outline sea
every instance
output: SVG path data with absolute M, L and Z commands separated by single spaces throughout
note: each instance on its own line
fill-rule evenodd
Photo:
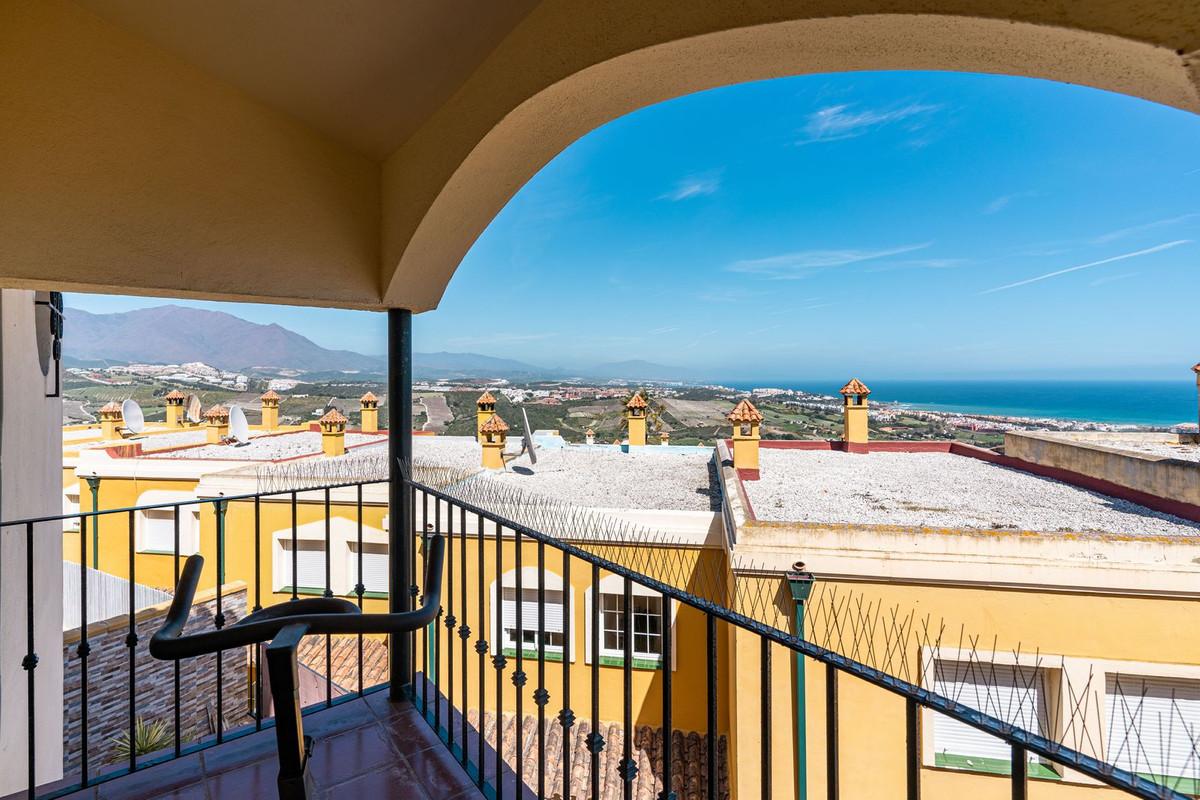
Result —
M 963 380 L 873 380 L 869 382 L 872 401 L 894 401 L 916 409 L 977 414 L 1056 419 L 1149 426 L 1168 426 L 1195 422 L 1197 418 L 1197 386 L 1189 375 L 1181 380 L 1167 381 Z M 814 380 L 797 382 L 741 382 L 732 384 L 733 388 L 746 390 L 768 387 L 835 395 L 845 381 Z

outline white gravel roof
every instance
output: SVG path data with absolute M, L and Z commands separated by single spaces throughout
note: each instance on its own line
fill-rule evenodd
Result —
M 1008 529 L 1048 532 L 1091 532 L 1132 535 L 1200 536 L 1200 524 L 1074 486 L 967 457 L 943 453 L 892 453 L 850 454 L 837 451 L 807 451 L 763 448 L 760 452 L 760 480 L 743 482 L 756 518 L 767 521 L 895 525 L 921 527 Z
M 531 466 L 527 457 L 523 456 L 508 464 L 505 472 L 496 474 L 494 479 L 506 482 L 523 489 L 583 507 L 612 509 L 619 508 L 714 511 L 719 509 L 719 495 L 711 463 L 712 453 L 655 452 L 660 448 L 650 446 L 627 453 L 613 448 L 570 447 L 538 450 L 538 464 Z
M 249 443 L 241 446 L 221 445 L 205 445 L 156 454 L 152 457 L 168 459 L 250 460 L 269 461 L 318 454 L 322 451 L 321 432 L 299 431 L 272 435 L 252 437 Z M 344 438 L 347 448 L 374 442 L 386 441 L 386 434 L 347 433 Z

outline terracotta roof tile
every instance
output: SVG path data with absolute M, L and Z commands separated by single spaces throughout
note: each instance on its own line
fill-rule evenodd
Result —
M 203 415 L 205 420 L 210 420 L 223 419 L 228 420 L 230 414 L 229 409 L 219 404 L 213 406 Z
M 330 408 L 318 421 L 319 423 L 332 424 L 344 424 L 349 420 L 336 408 Z
M 763 416 L 749 399 L 742 399 L 727 416 L 728 420 L 733 423 L 751 423 L 762 422 Z
M 477 405 L 482 404 L 496 404 L 496 399 L 490 392 L 485 390 L 476 401 Z
M 332 672 L 330 677 L 334 684 L 347 692 L 356 692 L 358 688 L 358 637 L 353 635 L 335 635 L 330 637 Z M 388 681 L 388 665 L 386 640 L 363 636 L 363 671 L 362 684 L 365 689 Z M 323 677 L 326 671 L 326 647 L 325 636 L 304 636 L 297 650 L 297 661 Z
M 546 797 L 583 798 L 589 796 L 591 781 L 591 755 L 587 746 L 587 738 L 591 732 L 591 720 L 581 720 L 571 727 L 571 737 L 567 744 L 571 754 L 571 773 L 568 787 L 564 791 L 562 762 L 563 744 L 562 727 L 557 719 L 546 719 L 544 761 Z M 705 798 L 708 775 L 706 734 L 674 730 L 672 737 L 672 792 L 681 800 Z M 658 798 L 662 789 L 663 742 L 661 728 L 654 726 L 636 726 L 633 732 L 632 753 L 637 768 L 631 795 L 640 800 Z M 623 793 L 623 783 L 619 770 L 624 744 L 624 731 L 621 723 L 600 721 L 597 729 L 604 741 L 600 759 L 600 798 L 620 798 Z M 500 750 L 511 769 L 516 770 L 514 762 L 518 727 L 515 715 L 504 714 L 500 728 Z M 726 737 L 719 737 L 717 744 L 717 797 L 726 800 L 730 797 Z M 495 747 L 497 739 L 496 717 L 492 712 L 484 712 L 481 725 L 478 710 L 470 709 L 467 722 L 479 731 L 490 747 Z M 539 748 L 526 745 L 523 751 L 524 759 L 520 772 L 525 786 L 538 786 Z M 537 742 L 538 725 L 536 716 L 525 716 L 519 732 L 526 743 Z
M 114 401 L 110 401 L 102 407 L 99 410 L 101 414 L 106 414 L 121 413 L 122 409 L 122 406 Z
M 498 414 L 493 414 L 480 426 L 480 431 L 484 433 L 494 433 L 507 432 L 509 427 Z
M 172 400 L 185 400 L 186 396 L 176 388 L 165 395 L 164 399 L 169 401 Z
M 1200 373 L 1200 363 L 1195 364 L 1192 369 L 1195 372 Z
M 866 395 L 870 394 L 869 388 L 858 379 L 853 377 L 840 391 L 841 395 Z
M 377 402 L 378 400 L 376 396 L 372 392 L 368 391 L 360 398 L 360 403 Z
M 646 408 L 648 404 L 646 400 L 642 396 L 640 392 L 636 392 L 626 404 L 626 407 L 631 409 L 636 408 Z
M 273 400 L 277 401 L 281 399 L 279 395 L 273 390 L 269 390 L 261 395 L 259 399 L 262 400 Z

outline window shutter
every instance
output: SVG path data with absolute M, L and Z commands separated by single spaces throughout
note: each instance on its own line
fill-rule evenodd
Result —
M 1180 679 L 1109 675 L 1106 681 L 1106 706 L 1108 721 L 1106 760 L 1114 765 L 1134 772 L 1166 777 L 1194 777 L 1200 768 L 1200 757 L 1194 749 L 1200 742 L 1200 682 Z
M 174 552 L 174 512 L 169 509 L 154 509 L 142 511 L 141 549 L 145 551 Z M 186 553 L 187 545 L 185 533 L 185 529 L 181 529 L 181 549 Z
M 544 618 L 544 631 L 549 632 L 563 632 L 563 592 L 559 590 L 545 590 Z M 522 587 L 521 618 L 521 626 L 524 631 L 533 631 L 538 629 L 538 614 L 537 589 Z M 502 623 L 504 628 L 515 630 L 517 626 L 517 607 L 515 587 L 503 587 L 502 605 Z M 504 638 L 506 645 L 515 645 L 513 638 L 506 634 Z
M 362 581 L 365 591 L 370 592 L 387 593 L 389 576 L 388 550 L 386 545 L 378 544 L 364 543 L 362 558 Z M 358 582 L 358 543 L 351 542 L 348 549 L 347 575 L 351 577 L 351 585 Z
M 1033 733 L 1045 736 L 1048 729 L 1043 677 L 1037 670 L 1022 667 L 937 660 L 935 668 L 934 692 Z M 1003 760 L 1011 760 L 1011 747 L 1002 740 L 942 714 L 936 714 L 934 724 L 934 753 Z
M 297 564 L 297 574 L 295 582 L 291 581 L 292 561 L 292 542 L 286 540 L 282 542 L 284 552 L 283 565 L 284 583 L 298 588 L 325 589 L 325 554 L 323 542 L 298 541 Z

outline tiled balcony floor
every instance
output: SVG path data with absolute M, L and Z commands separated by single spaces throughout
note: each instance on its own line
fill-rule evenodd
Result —
M 304 717 L 304 732 L 316 740 L 308 769 L 315 787 L 310 800 L 404 798 L 408 800 L 482 800 L 483 796 L 411 704 L 389 704 L 386 692 L 379 692 Z M 277 766 L 275 733 L 272 728 L 69 795 L 72 800 L 234 800 L 276 797 Z

